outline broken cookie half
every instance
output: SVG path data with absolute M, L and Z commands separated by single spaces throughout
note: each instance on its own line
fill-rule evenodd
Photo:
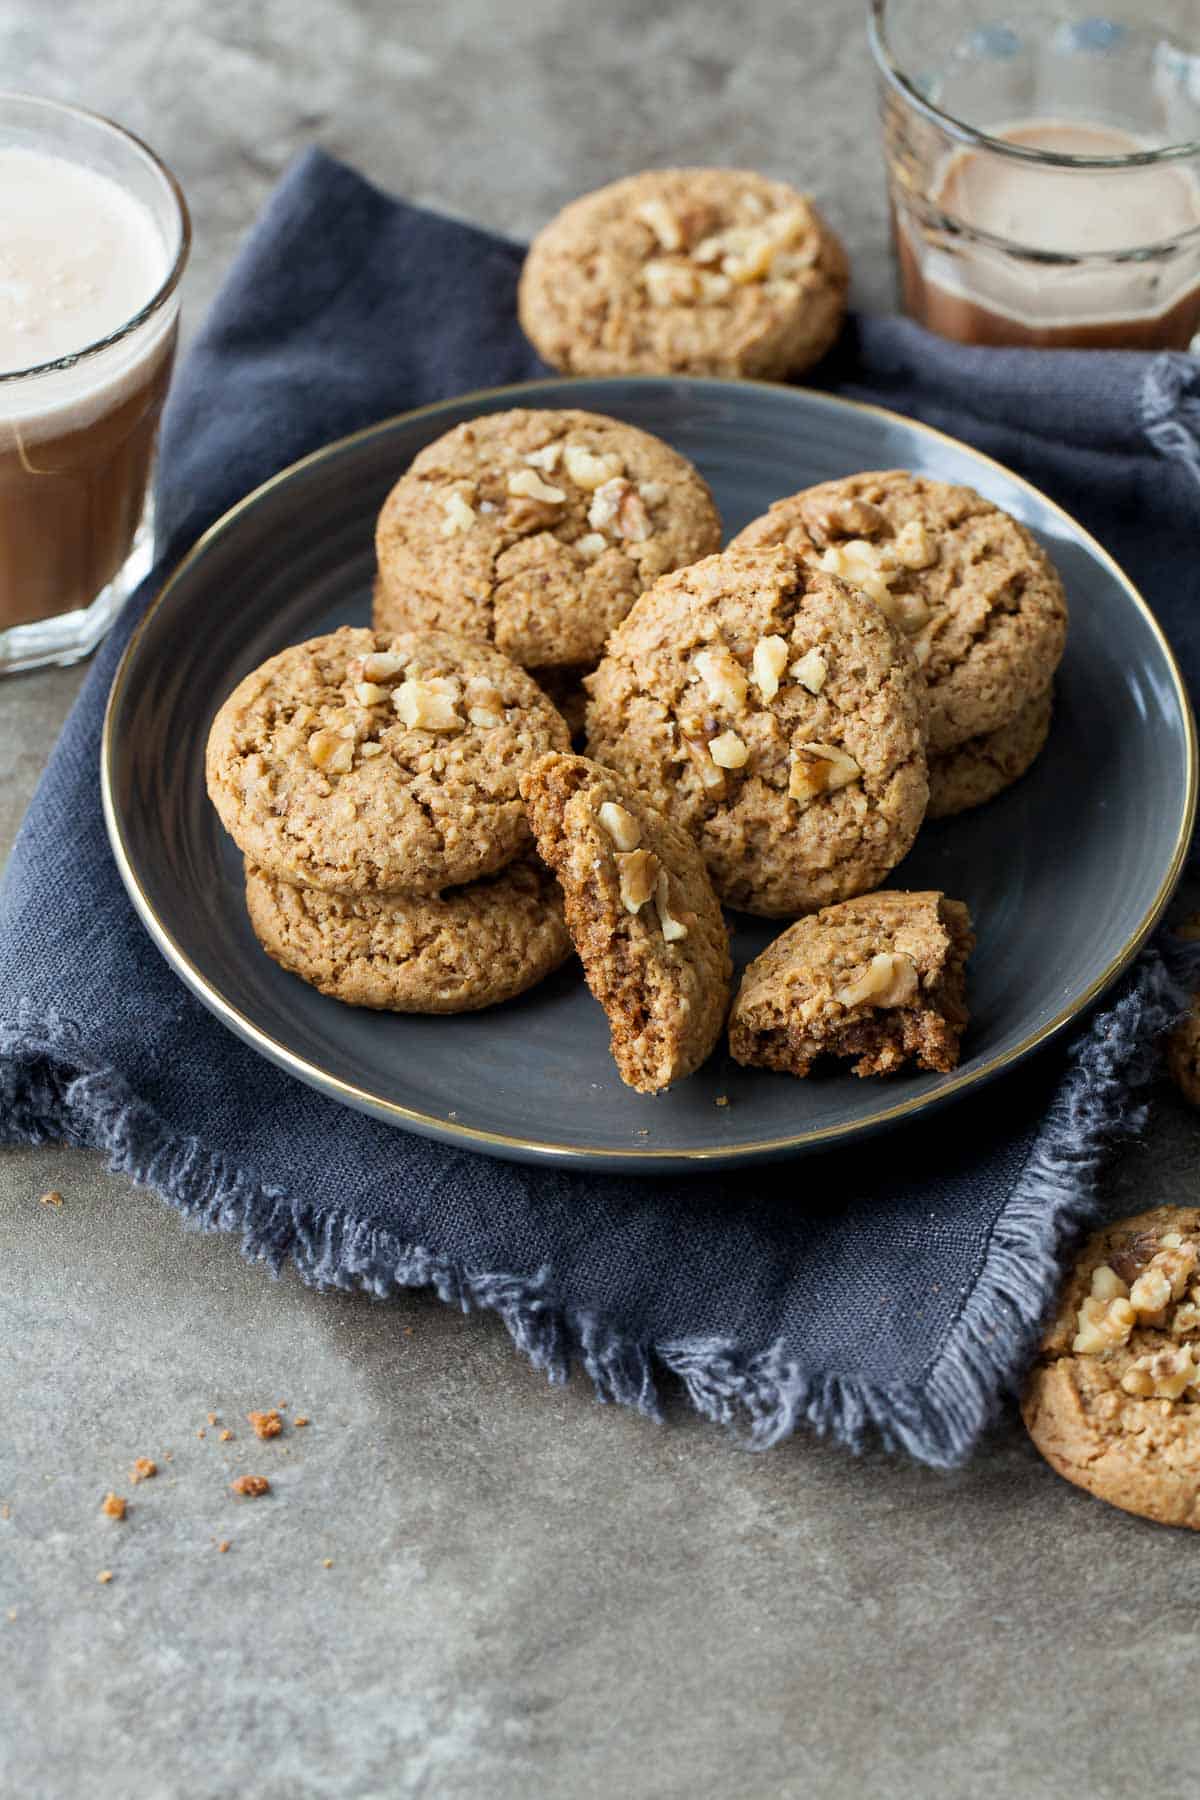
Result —
M 564 897 L 566 921 L 591 990 L 609 1016 L 612 1051 L 621 1079 L 640 1092 L 655 1093 L 696 1069 L 716 1045 L 728 1008 L 732 974 L 727 928 L 699 851 L 693 840 L 654 809 L 626 780 L 582 756 L 544 753 L 522 776 L 521 791 L 540 855 L 557 876 Z
M 965 965 L 974 943 L 967 906 L 936 892 L 878 891 L 832 906 L 796 921 L 747 967 L 730 1016 L 730 1047 L 737 1061 L 805 1077 L 820 1056 L 852 1059 L 857 1076 L 889 1073 L 908 1063 L 943 1073 L 957 1066 L 960 1038 L 969 1018 L 965 1004 Z

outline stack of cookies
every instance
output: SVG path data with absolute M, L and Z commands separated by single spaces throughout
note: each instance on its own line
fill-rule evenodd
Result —
M 403 633 L 384 641 L 370 630 L 345 628 L 282 651 L 246 677 L 219 709 L 207 748 L 207 789 L 222 821 L 245 856 L 246 902 L 258 940 L 276 961 L 328 995 L 355 1005 L 418 1013 L 453 1013 L 485 1007 L 521 994 L 571 954 L 557 884 L 536 855 L 517 785 L 523 772 L 545 753 L 569 745 L 566 724 L 529 676 L 489 646 L 439 632 Z

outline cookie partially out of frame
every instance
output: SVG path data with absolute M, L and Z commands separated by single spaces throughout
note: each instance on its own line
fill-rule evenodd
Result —
M 555 873 L 563 892 L 567 924 L 591 990 L 609 1015 L 612 1054 L 623 1081 L 640 1092 L 655 1093 L 694 1070 L 706 1059 L 719 1038 L 728 1006 L 732 969 L 726 925 L 694 842 L 617 775 L 579 756 L 552 754 L 542 757 L 522 778 L 522 789 L 539 852 Z
M 1047 1330 L 1024 1395 L 1021 1413 L 1034 1444 L 1058 1474 L 1108 1503 L 1160 1523 L 1200 1528 L 1200 1210 L 1161 1206 L 1102 1228 L 1087 1240 L 1064 1284 L 1055 1318 Z
M 794 923 L 746 968 L 730 1017 L 730 1047 L 736 1061 L 805 1077 L 821 1056 L 851 1059 L 858 1076 L 889 1074 L 907 1063 L 943 1073 L 957 1066 L 960 1039 L 968 1018 L 965 1002 L 965 965 L 974 943 L 967 906 L 936 892 L 879 891 L 830 907 Z
M 1008 725 L 1019 711 L 1045 692 L 1064 650 L 1068 611 L 1062 584 L 1048 556 L 1025 526 L 972 489 L 897 470 L 864 473 L 821 484 L 778 501 L 734 539 L 734 547 L 788 546 L 808 562 L 843 577 L 868 594 L 911 641 L 929 690 L 929 754 L 937 756 Z
M 425 448 L 391 490 L 378 519 L 376 541 L 379 575 L 373 614 L 376 629 L 441 628 L 492 643 L 527 669 L 595 665 L 610 634 L 641 592 L 660 575 L 719 548 L 721 523 L 707 485 L 690 463 L 657 437 L 616 419 L 577 410 L 519 409 L 480 416 L 461 424 Z
M 804 370 L 823 356 L 838 334 L 844 314 L 849 275 L 844 248 L 807 196 L 785 184 L 745 170 L 688 168 L 646 172 L 621 180 L 570 203 L 534 240 L 522 273 L 518 300 L 521 325 L 544 360 L 567 374 L 606 375 L 633 372 L 778 378 Z
M 221 707 L 210 732 L 206 758 L 208 791 L 222 822 L 245 855 L 264 871 L 283 880 L 333 893 L 431 893 L 493 873 L 531 845 L 517 784 L 521 770 L 548 749 L 568 747 L 567 725 L 529 675 L 490 647 L 443 633 L 406 633 L 390 638 L 348 627 L 283 650 L 244 678 Z
M 729 905 L 767 916 L 795 916 L 876 887 L 910 849 L 927 803 L 924 687 L 909 644 L 869 599 L 837 577 L 815 571 L 786 549 L 730 550 L 662 579 L 638 601 L 588 681 L 587 753 L 626 776 L 658 808 L 697 839 L 719 896 Z
M 333 895 L 279 881 L 246 863 L 246 898 L 251 924 L 261 945 L 276 962 L 323 993 L 351 1005 L 408 1013 L 449 1014 L 477 1010 L 504 1002 L 533 987 L 572 954 L 556 882 L 531 853 L 492 876 L 433 896 Z

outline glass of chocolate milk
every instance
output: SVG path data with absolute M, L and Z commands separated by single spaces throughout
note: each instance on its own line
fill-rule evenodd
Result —
M 1187 349 L 1200 330 L 1200 13 L 1196 0 L 1154 0 L 1154 20 L 1141 7 L 1115 18 L 1049 0 L 872 0 L 870 30 L 877 67 L 896 257 L 904 308 L 922 324 L 951 339 L 983 345 Z
M 0 673 L 78 659 L 94 647 L 152 560 L 151 480 L 156 433 L 172 365 L 178 318 L 178 290 L 191 239 L 186 204 L 173 176 L 145 145 L 106 119 L 24 94 L 0 94 Z

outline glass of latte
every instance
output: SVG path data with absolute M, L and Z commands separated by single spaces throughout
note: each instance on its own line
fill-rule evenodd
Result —
M 1196 0 L 1166 0 L 1101 16 L 1080 0 L 871 0 L 871 35 L 878 73 L 896 257 L 904 305 L 921 323 L 944 336 L 977 344 L 1185 350 L 1200 329 L 1200 41 Z
M 187 207 L 175 177 L 145 145 L 113 123 L 78 109 L 24 95 L 0 93 L 0 673 L 77 660 L 92 650 L 152 561 L 152 477 L 156 434 L 174 355 L 181 279 L 191 242 Z

